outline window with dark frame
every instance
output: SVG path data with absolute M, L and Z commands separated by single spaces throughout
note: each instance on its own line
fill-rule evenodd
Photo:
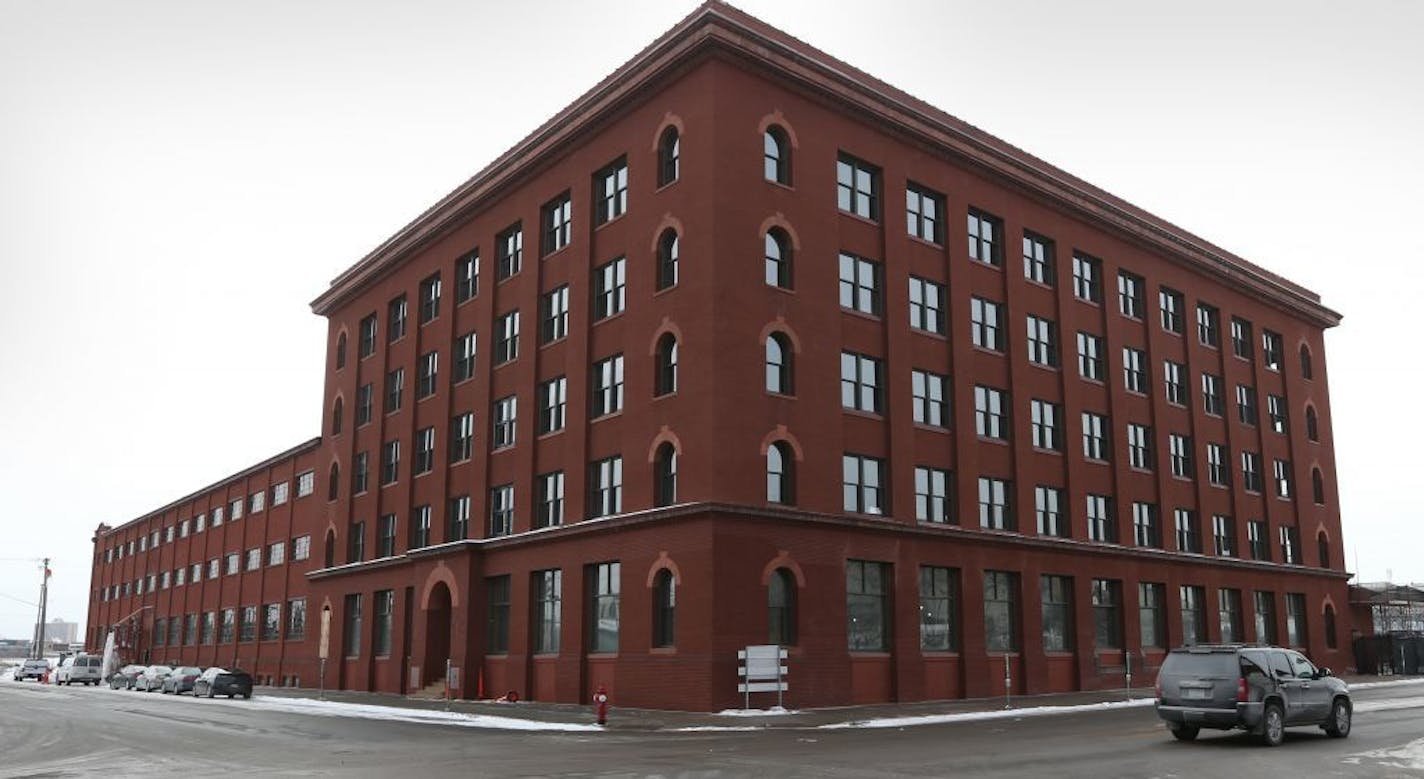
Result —
M 999 303 L 972 296 L 971 301 L 971 341 L 975 346 L 993 351 L 1002 352 L 1004 347 L 1002 308 Z
M 793 351 L 788 339 L 781 333 L 772 333 L 767 338 L 765 345 L 765 388 L 767 392 L 789 396 L 794 394 Z
M 988 570 L 983 573 L 984 610 L 985 626 L 984 630 L 985 648 L 988 652 L 1005 653 L 1019 651 L 1019 636 L 1018 573 Z
M 590 465 L 590 514 L 592 518 L 614 515 L 622 512 L 622 458 L 617 456 L 598 460 Z
M 1101 304 L 1102 300 L 1102 260 L 1085 255 L 1075 253 L 1072 260 L 1073 270 L 1073 287 L 1075 297 L 1084 301 Z
M 591 601 L 590 616 L 592 623 L 589 633 L 590 639 L 589 652 L 594 653 L 608 653 L 617 652 L 619 647 L 620 615 L 621 564 L 615 561 L 595 564 L 590 567 L 590 583 L 589 590 Z
M 568 333 L 569 301 L 569 286 L 565 284 L 541 296 L 540 337 L 541 343 L 550 343 L 566 337 Z
M 1027 325 L 1028 353 L 1029 362 L 1047 367 L 1056 367 L 1058 363 L 1058 357 L 1056 325 L 1053 321 L 1029 314 L 1026 319 Z
M 1074 645 L 1073 622 L 1073 585 L 1071 577 L 1056 575 L 1041 575 L 1040 579 L 1041 613 L 1041 627 L 1043 650 L 1047 652 L 1065 652 Z
M 1062 451 L 1061 408 L 1058 404 L 1039 399 L 1031 399 L 1031 432 L 1033 447 L 1053 451 Z
M 457 305 L 478 296 L 479 286 L 479 249 L 474 249 L 456 261 L 456 301 Z
M 959 650 L 958 624 L 959 618 L 958 570 L 939 566 L 921 566 L 919 579 L 920 643 L 922 651 L 939 652 L 950 652 Z
M 1202 303 L 1198 303 L 1196 311 L 1199 343 L 1204 346 L 1215 348 L 1219 346 L 1220 337 L 1219 324 L 1219 312 L 1215 307 Z
M 1043 485 L 1035 485 L 1035 514 L 1037 533 L 1042 536 L 1053 537 L 1069 537 L 1069 529 L 1062 512 L 1064 505 L 1064 493 L 1061 488 Z
M 881 414 L 884 406 L 884 391 L 883 363 L 875 357 L 847 352 L 841 352 L 841 396 L 843 408 L 875 414 Z
M 656 648 L 669 648 L 675 645 L 676 629 L 676 581 L 671 570 L 663 568 L 654 577 L 652 596 L 653 611 L 652 616 L 652 646 Z
M 594 363 L 592 371 L 592 400 L 590 417 L 594 419 L 621 411 L 624 403 L 624 355 L 617 354 Z
M 626 158 L 620 158 L 594 174 L 594 197 L 596 209 L 596 224 L 600 225 L 610 221 L 626 212 L 628 205 L 628 169 Z
M 1145 283 L 1144 278 L 1120 269 L 1118 276 L 1118 294 L 1120 313 L 1124 316 L 1134 319 L 1141 320 L 1145 318 L 1145 301 L 1144 297 Z
M 509 574 L 485 578 L 485 585 L 487 600 L 487 621 L 485 650 L 487 654 L 503 655 L 507 653 L 509 648 L 510 604 L 511 598 Z
M 1138 583 L 1139 634 L 1140 642 L 1142 647 L 1165 648 L 1167 640 L 1165 612 L 1165 584 L 1145 582 Z
M 565 192 L 547 203 L 541 209 L 541 256 L 547 256 L 564 248 L 571 242 L 571 211 L 572 207 L 570 193 Z
M 789 137 L 784 129 L 773 124 L 764 131 L 764 180 L 789 186 L 791 182 L 791 148 Z
M 976 384 L 974 389 L 976 433 L 980 438 L 1008 441 L 1009 427 L 1006 414 L 1008 406 L 1006 393 L 999 389 Z
M 515 492 L 513 484 L 502 484 L 491 488 L 490 492 L 488 537 L 492 538 L 510 535 L 513 531 L 513 527 L 515 507 Z
M 1002 219 L 972 207 L 967 211 L 968 258 L 993 267 L 1001 267 L 1003 262 Z
M 1156 504 L 1141 502 L 1134 502 L 1132 506 L 1135 545 L 1146 548 L 1162 548 L 1162 543 L 1158 509 Z
M 839 294 L 841 307 L 879 317 L 881 312 L 880 279 L 880 269 L 877 263 L 842 251 L 839 256 Z
M 1055 273 L 1052 241 L 1025 230 L 1023 237 L 1023 254 L 1025 279 L 1051 287 L 1055 285 Z
M 914 423 L 939 428 L 948 428 L 949 416 L 947 388 L 949 386 L 949 378 L 943 375 L 920 370 L 912 370 L 912 415 Z
M 539 407 L 539 431 L 541 435 L 560 431 L 565 428 L 566 420 L 567 394 L 567 377 L 560 376 L 540 384 L 537 395 Z
M 534 651 L 539 654 L 550 654 L 559 652 L 561 646 L 562 604 L 562 569 L 552 569 L 533 572 L 535 609 L 534 626 Z
M 880 204 L 881 194 L 880 171 L 868 163 L 843 153 L 838 156 L 837 167 L 837 190 L 838 206 L 841 211 L 853 214 L 869 220 L 878 221 L 880 217 Z
M 388 303 L 388 328 L 387 332 L 388 342 L 395 342 L 404 336 L 406 331 L 407 303 L 405 295 L 401 295 Z
M 1011 498 L 1011 483 L 1005 480 L 991 477 L 979 477 L 978 482 L 978 506 L 980 527 L 990 529 L 1012 531 L 1017 529 Z
M 791 243 L 785 232 L 778 228 L 773 228 L 766 233 L 764 241 L 765 269 L 765 283 L 769 286 L 785 289 L 792 289 L 793 254 Z
M 471 332 L 457 338 L 454 349 L 454 368 L 453 383 L 459 383 L 473 377 L 475 369 L 475 360 L 477 348 L 477 333 Z
M 766 458 L 767 502 L 785 505 L 795 505 L 794 484 L 794 458 L 789 446 L 783 441 L 772 442 L 768 448 Z
M 906 187 L 907 231 L 909 235 L 934 244 L 943 244 L 943 232 L 944 196 L 937 192 L 910 182 Z
M 518 222 L 498 234 L 496 238 L 497 260 L 497 280 L 501 281 L 519 273 L 522 265 L 522 225 Z
M 500 399 L 495 402 L 492 424 L 492 449 L 496 450 L 513 446 L 515 442 L 515 430 L 517 406 L 517 397 L 512 395 Z
M 671 333 L 665 333 L 659 340 L 655 351 L 654 396 L 664 396 L 676 392 L 678 388 L 678 343 L 676 337 Z
M 848 650 L 852 652 L 882 652 L 887 650 L 890 631 L 888 606 L 887 585 L 891 580 L 889 564 L 862 560 L 846 560 L 847 630 Z
M 1251 323 L 1237 317 L 1231 317 L 1230 328 L 1234 356 L 1249 360 L 1254 359 L 1254 342 L 1253 327 Z
M 422 325 L 429 323 L 438 317 L 441 294 L 441 275 L 437 273 L 421 281 L 419 292 L 420 321 Z
M 538 499 L 536 509 L 536 528 L 552 527 L 564 524 L 564 500 L 565 478 L 563 470 L 547 473 L 537 476 Z
M 1183 322 L 1185 305 L 1184 297 L 1182 293 L 1166 287 L 1161 287 L 1159 293 L 1159 303 L 1162 328 L 1167 332 L 1181 334 L 1184 326 Z
M 400 455 L 400 444 L 399 440 L 385 442 L 382 448 L 382 485 L 389 485 L 395 483 L 398 479 Z
M 945 289 L 941 284 L 917 277 L 911 276 L 909 280 L 909 302 L 910 324 L 912 328 L 941 335 L 945 332 Z
M 679 268 L 680 238 L 676 231 L 669 229 L 664 232 L 658 241 L 656 283 L 655 288 L 659 291 L 667 289 L 677 285 L 679 276 Z
M 625 306 L 626 268 L 626 258 L 620 257 L 593 269 L 594 321 L 602 320 L 622 312 Z
M 923 522 L 946 523 L 951 521 L 951 506 L 949 499 L 950 474 L 946 470 L 921 466 L 917 466 L 914 471 L 916 508 L 916 519 Z
M 432 351 L 421 355 L 418 363 L 417 388 L 417 399 L 429 397 L 436 392 L 438 377 L 438 351 Z
M 881 459 L 862 455 L 846 453 L 843 457 L 843 509 L 847 512 L 876 515 L 883 515 L 887 512 L 884 504 L 885 462 Z
M 678 179 L 680 174 L 680 135 L 676 127 L 670 125 L 661 134 L 658 145 L 658 186 L 662 187 L 672 183 Z
M 392 629 L 394 613 L 394 590 L 387 589 L 375 591 L 373 601 L 373 610 L 374 624 L 372 650 L 372 654 L 377 657 L 386 657 L 391 654 L 392 638 Z
M 519 310 L 514 310 L 499 317 L 496 323 L 496 335 L 494 361 L 496 365 L 501 365 L 514 360 L 518 358 L 519 336 Z
M 371 314 L 361 319 L 359 327 L 359 358 L 365 358 L 374 354 L 376 343 L 378 322 L 375 314 Z

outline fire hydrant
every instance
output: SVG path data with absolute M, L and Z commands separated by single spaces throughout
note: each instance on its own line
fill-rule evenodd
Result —
M 603 726 L 607 724 L 608 702 L 608 697 L 605 685 L 600 684 L 593 698 L 595 706 L 596 718 L 597 725 Z

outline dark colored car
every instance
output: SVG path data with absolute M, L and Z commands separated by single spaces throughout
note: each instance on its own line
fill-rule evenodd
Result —
M 165 694 L 169 693 L 180 694 L 194 691 L 194 684 L 204 671 L 197 667 L 177 667 L 168 676 L 164 678 L 160 690 Z
M 237 695 L 247 700 L 252 696 L 253 679 L 247 672 L 236 669 L 230 670 L 212 666 L 202 673 L 193 686 L 194 697 L 205 697 L 212 698 L 218 695 L 226 695 L 229 699 Z
M 111 675 L 109 679 L 109 684 L 112 689 L 133 689 L 136 678 L 146 670 L 146 666 L 130 664 L 125 666 Z
M 1350 734 L 1353 708 L 1348 686 L 1327 669 L 1318 669 L 1298 651 L 1278 647 L 1223 644 L 1178 648 L 1169 653 L 1158 673 L 1156 711 L 1177 740 L 1194 740 L 1201 729 L 1243 729 L 1259 736 L 1267 746 L 1277 746 L 1283 742 L 1286 726 L 1318 726 L 1332 737 L 1343 738 Z

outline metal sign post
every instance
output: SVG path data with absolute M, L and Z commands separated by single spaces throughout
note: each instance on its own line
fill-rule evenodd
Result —
M 1130 691 L 1132 687 L 1132 677 L 1131 654 L 1129 650 L 1124 650 L 1125 666 L 1125 677 L 1126 689 Z
M 1011 688 L 1012 684 L 1009 657 L 1008 654 L 1003 655 L 1004 663 L 1004 677 L 1005 699 L 1005 704 L 1004 708 L 1007 709 L 1011 707 Z
M 737 674 L 745 680 L 739 684 L 738 692 L 744 692 L 744 709 L 749 709 L 750 693 L 776 691 L 778 695 L 778 708 L 784 705 L 784 692 L 790 688 L 785 679 L 788 669 L 783 663 L 787 660 L 787 650 L 778 645 L 752 645 L 738 651 L 738 659 L 742 661 Z
M 452 680 L 452 665 L 451 661 L 448 657 L 446 663 L 445 688 L 445 710 L 448 711 L 451 694 Z
M 326 664 L 329 653 L 329 648 L 331 613 L 330 607 L 322 609 L 320 624 L 320 636 L 318 650 L 318 656 L 320 661 L 319 678 L 319 699 L 324 700 L 324 695 Z

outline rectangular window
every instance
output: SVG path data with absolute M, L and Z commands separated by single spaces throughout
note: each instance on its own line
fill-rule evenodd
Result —
M 983 528 L 1012 531 L 1017 528 L 1010 500 L 1011 492 L 1010 482 L 998 478 L 980 477 L 978 481 L 978 505 L 980 524 Z
M 283 541 L 278 541 L 268 545 L 268 566 L 274 566 L 281 565 L 286 562 L 286 543 Z
M 474 416 L 471 411 L 456 415 L 452 418 L 450 428 L 450 448 L 449 457 L 451 464 L 469 460 L 473 455 Z
M 1249 360 L 1254 358 L 1254 339 L 1252 323 L 1236 317 L 1232 317 L 1230 325 L 1233 353 L 1238 357 Z
M 512 534 L 513 527 L 515 493 L 513 484 L 505 484 L 491 488 L 490 495 L 490 514 L 489 537 L 497 537 Z M 468 498 L 465 505 L 468 506 Z
M 517 398 L 513 395 L 500 399 L 495 402 L 492 426 L 491 447 L 495 450 L 510 447 L 515 444 L 515 430 L 517 407 Z
M 254 514 L 263 511 L 265 507 L 266 492 L 263 490 L 249 495 L 249 514 Z M 173 528 L 169 527 L 169 536 L 168 541 L 173 542 L 172 534 Z
M 1138 593 L 1140 636 L 1141 645 L 1145 647 L 1164 648 L 1166 644 L 1165 615 L 1164 609 L 1165 597 L 1165 585 L 1160 583 L 1144 583 L 1138 583 Z
M 400 450 L 400 442 L 396 440 L 387 442 L 382 447 L 382 485 L 388 485 L 396 482 L 399 474 Z
M 350 524 L 349 529 L 348 562 L 362 562 L 365 558 L 365 521 L 358 521 Z
M 907 221 L 907 231 L 909 235 L 936 244 L 943 244 L 943 219 L 945 199 L 943 195 L 910 182 L 906 189 Z
M 880 271 L 877 263 L 842 251 L 839 256 L 839 295 L 841 307 L 876 316 L 881 314 L 880 286 Z
M 538 495 L 536 526 L 541 528 L 562 525 L 564 517 L 564 486 L 565 480 L 563 471 L 550 472 L 537 477 Z
M 281 633 L 281 604 L 264 604 L 263 609 L 261 635 L 261 640 L 266 641 L 278 640 Z
M 1178 508 L 1174 510 L 1174 515 L 1177 549 L 1182 552 L 1201 553 L 1202 549 L 1200 533 L 1195 512 L 1187 509 Z
M 1229 516 L 1217 514 L 1212 517 L 1213 527 L 1214 551 L 1217 556 L 1232 557 L 1236 556 L 1234 520 Z
M 1161 287 L 1159 295 L 1162 328 L 1168 332 L 1180 334 L 1183 330 L 1183 320 L 1185 304 L 1183 294 L 1166 287 Z
M 287 608 L 287 616 L 286 639 L 290 641 L 295 640 L 304 640 L 305 636 L 306 610 L 306 598 L 295 598 L 288 601 Z
M 624 399 L 624 356 L 620 354 L 599 361 L 594 364 L 592 372 L 593 380 L 591 418 L 597 418 L 622 411 Z
M 558 653 L 561 643 L 561 625 L 562 571 L 558 569 L 533 572 L 535 605 L 534 648 L 536 653 L 547 654 Z
M 309 559 L 310 555 L 311 538 L 309 534 L 294 539 L 292 543 L 293 553 L 292 557 L 293 561 L 303 561 Z
M 1305 595 L 1297 593 L 1287 593 L 1285 597 L 1286 613 L 1286 645 L 1292 647 L 1305 647 L 1308 643 L 1306 626 L 1307 619 Z
M 628 191 L 628 166 L 625 158 L 620 158 L 594 174 L 594 197 L 596 209 L 596 224 L 603 224 L 625 213 L 627 209 Z
M 1013 652 L 1019 649 L 1018 574 L 1000 571 L 984 571 L 985 648 L 990 652 Z
M 1169 450 L 1172 475 L 1179 478 L 1192 478 L 1193 474 L 1192 463 L 1192 446 L 1190 437 L 1174 433 L 1169 435 Z
M 1095 646 L 1100 649 L 1119 649 L 1123 647 L 1122 628 L 1122 607 L 1121 582 L 1117 580 L 1096 579 L 1092 580 L 1092 603 L 1094 615 L 1095 639 Z
M 375 352 L 377 337 L 378 321 L 374 313 L 363 318 L 359 325 L 359 354 L 361 358 L 369 357 Z
M 1142 470 L 1150 470 L 1154 468 L 1155 460 L 1152 443 L 1153 439 L 1151 427 L 1130 422 L 1127 426 L 1127 441 L 1130 467 Z
M 945 523 L 951 521 L 950 504 L 948 495 L 949 485 L 949 472 L 942 469 L 926 467 L 915 467 L 916 517 L 918 521 Z
M 1112 502 L 1106 495 L 1087 494 L 1085 502 L 1086 506 L 1086 518 L 1089 540 L 1107 543 L 1117 543 L 1118 537 Z
M 360 653 L 362 626 L 362 597 L 360 593 L 346 595 L 344 601 L 344 640 L 343 645 L 344 655 L 349 658 L 358 657 Z
M 1208 443 L 1206 449 L 1209 482 L 1215 486 L 1228 486 L 1230 482 L 1230 476 L 1224 447 L 1220 444 Z
M 1278 372 L 1280 371 L 1283 358 L 1283 339 L 1281 335 L 1272 331 L 1263 329 L 1262 336 L 1263 359 L 1266 369 Z
M 945 296 L 944 286 L 938 283 L 912 276 L 909 278 L 910 324 L 912 328 L 937 334 L 943 334 L 945 330 L 945 320 L 944 316 Z
M 971 336 L 973 345 L 994 351 L 1003 351 L 1002 307 L 995 302 L 975 297 L 971 299 Z
M 1222 395 L 1222 382 L 1220 377 L 1209 373 L 1202 373 L 1203 408 L 1206 413 L 1215 416 L 1222 416 L 1224 407 Z
M 568 333 L 569 301 L 569 286 L 565 284 L 543 295 L 541 301 L 540 336 L 542 343 L 549 343 L 564 338 Z
M 234 575 L 238 573 L 240 569 L 240 553 L 228 553 L 225 558 L 225 575 Z M 152 581 L 150 581 L 149 589 L 152 590 Z M 150 575 L 150 580 L 152 580 L 152 575 Z
M 565 427 L 567 399 L 567 379 L 563 375 L 539 385 L 538 393 L 539 411 L 539 433 L 544 434 L 560 431 Z
M 1027 315 L 1028 358 L 1031 363 L 1051 367 L 1058 366 L 1058 356 L 1056 323 L 1033 315 Z
M 1047 450 L 1060 451 L 1062 446 L 1062 437 L 1060 421 L 1061 411 L 1059 405 L 1034 398 L 1031 402 L 1031 432 L 1034 447 Z
M 246 571 L 254 571 L 260 569 L 262 558 L 262 549 L 259 547 L 249 549 L 246 553 L 245 568 Z M 166 588 L 167 571 L 163 573 L 165 580 L 164 587 Z
M 417 431 L 416 436 L 415 459 L 413 469 L 416 475 L 427 473 L 433 470 L 435 459 L 436 436 L 434 427 L 428 427 Z
M 441 294 L 441 280 L 439 272 L 420 282 L 419 297 L 420 319 L 422 326 L 438 317 Z
M 622 512 L 622 457 L 613 457 L 597 461 L 590 466 L 591 474 L 590 482 L 591 488 L 591 498 L 590 505 L 592 517 L 608 516 Z
M 201 643 L 205 645 L 213 645 L 216 639 L 217 625 L 217 613 L 213 611 L 204 612 L 202 626 Z
M 949 417 L 946 388 L 949 384 L 948 377 L 926 371 L 912 370 L 913 419 L 916 423 L 934 427 L 943 428 L 948 427 Z
M 219 636 L 219 643 L 227 644 L 233 642 L 235 638 L 236 626 L 236 608 L 227 608 L 222 611 L 222 618 Z M 155 644 L 159 643 L 155 640 Z
M 622 312 L 625 307 L 626 269 L 626 258 L 620 257 L 593 269 L 593 315 L 594 321 L 603 320 Z
M 883 403 L 881 362 L 873 357 L 846 352 L 841 352 L 841 395 L 843 408 L 857 410 L 876 414 L 881 413 Z
M 959 647 L 957 631 L 958 620 L 958 569 L 932 566 L 920 566 L 920 643 L 922 651 L 957 651 Z
M 1185 406 L 1187 402 L 1186 386 L 1183 378 L 1186 372 L 1185 365 L 1167 359 L 1164 364 L 1165 397 L 1168 402 L 1180 406 Z
M 1281 562 L 1289 564 L 1299 564 L 1301 561 L 1299 557 L 1299 536 L 1297 528 L 1282 526 L 1279 530 L 1279 538 L 1281 550 Z
M 404 368 L 399 368 L 388 373 L 386 384 L 386 393 L 384 411 L 389 414 L 401 409 L 404 386 Z
M 1242 452 L 1241 460 L 1242 468 L 1242 487 L 1250 492 L 1260 492 L 1262 487 L 1261 478 L 1260 455 L 1255 452 Z
M 456 286 L 457 304 L 462 303 L 477 296 L 479 285 L 479 252 L 477 248 L 456 261 Z
M 1124 386 L 1130 392 L 1146 394 L 1147 390 L 1147 379 L 1145 367 L 1146 361 L 1146 355 L 1144 351 L 1130 347 L 1123 347 L 1123 356 Z
M 1240 590 L 1228 588 L 1223 588 L 1218 591 L 1218 607 L 1220 634 L 1220 640 L 1224 643 L 1235 643 L 1244 641 L 1244 633 L 1242 629 L 1241 600 Z
M 1069 533 L 1068 525 L 1060 510 L 1064 503 L 1064 494 L 1061 488 L 1040 485 L 1035 487 L 1035 510 L 1038 535 L 1057 537 L 1068 537 Z
M 1108 453 L 1106 431 L 1108 427 L 1106 418 L 1102 415 L 1092 412 L 1082 412 L 1083 450 L 1085 458 L 1098 461 L 1108 461 Z
M 454 383 L 465 381 L 473 377 L 475 373 L 475 361 L 477 350 L 477 335 L 474 331 L 458 337 L 454 347 L 454 374 L 453 379 Z
M 1258 414 L 1255 388 L 1250 386 L 1237 384 L 1237 393 L 1238 415 L 1242 424 L 1254 426 L 1258 420 Z
M 882 652 L 888 650 L 889 618 L 887 593 L 891 578 L 889 564 L 856 560 L 846 560 L 847 629 L 848 649 L 854 651 Z
M 1267 561 L 1271 559 L 1270 553 L 1268 527 L 1266 522 L 1261 520 L 1248 521 L 1248 541 L 1249 553 L 1252 560 Z
M 1267 400 L 1267 408 L 1271 431 L 1280 434 L 1286 433 L 1288 420 L 1285 401 L 1283 397 L 1268 393 Z
M 1145 307 L 1144 296 L 1145 283 L 1142 278 L 1126 271 L 1119 271 L 1118 284 L 1118 294 L 1120 311 L 1123 316 L 1140 320 L 1144 318 Z
M 1253 596 L 1253 601 L 1255 616 L 1255 633 L 1257 642 L 1270 645 L 1277 644 L 1277 631 L 1274 604 L 1274 593 L 1267 591 L 1254 591 Z
M 509 646 L 510 600 L 510 578 L 508 574 L 485 578 L 485 586 L 487 597 L 487 612 L 486 653 L 499 655 L 507 653 Z
M 387 334 L 388 342 L 394 343 L 403 337 L 406 331 L 407 301 L 406 296 L 402 295 L 388 303 L 388 329 Z
M 363 451 L 353 454 L 353 459 L 351 483 L 353 495 L 358 495 L 367 491 L 368 485 L 368 452 Z
M 256 605 L 243 606 L 240 614 L 239 633 L 239 641 L 244 642 L 256 641 L 257 631 L 258 609 Z M 176 644 L 176 632 L 173 637 Z
M 1000 267 L 1003 261 L 1002 230 L 1002 221 L 997 217 L 971 207 L 967 216 L 968 254 L 970 259 L 995 267 Z
M 387 514 L 379 518 L 377 532 L 377 558 L 393 557 L 396 553 L 397 514 Z
M 590 572 L 590 593 L 592 601 L 590 611 L 593 624 L 590 630 L 590 651 L 594 653 L 609 653 L 618 651 L 620 619 L 621 566 L 619 562 L 606 562 L 593 565 Z
M 429 546 L 432 540 L 431 532 L 433 515 L 433 510 L 429 504 L 415 506 L 411 513 L 409 548 L 416 549 Z M 449 538 L 446 540 L 462 540 L 464 535 Z
M 1162 542 L 1157 507 L 1154 503 L 1134 502 L 1132 506 L 1134 535 L 1134 542 L 1137 546 L 1147 548 L 1161 548 Z
M 496 323 L 496 336 L 494 360 L 496 365 L 505 364 L 518 358 L 519 337 L 519 313 L 516 309 L 499 317 Z
M 860 455 L 846 454 L 843 458 L 843 509 L 848 512 L 879 515 L 885 513 L 882 501 L 884 496 L 883 486 L 885 483 L 884 460 Z
M 1214 348 L 1218 347 L 1220 339 L 1219 324 L 1219 312 L 1216 308 L 1206 304 L 1198 303 L 1196 311 L 1199 341 L 1202 345 Z
M 1045 652 L 1066 652 L 1074 643 L 1073 635 L 1072 594 L 1073 586 L 1071 577 L 1052 575 L 1042 575 L 1040 579 L 1041 611 L 1041 621 L 1043 648 Z
M 1207 641 L 1205 602 L 1205 590 L 1202 586 L 1182 585 L 1180 589 L 1181 610 L 1183 634 L 1183 645 L 1190 646 Z
M 366 383 L 359 387 L 357 393 L 356 424 L 360 426 L 367 424 L 373 419 L 374 387 L 372 383 Z
M 837 196 L 839 210 L 868 219 L 878 221 L 880 212 L 880 171 L 867 163 L 845 154 L 840 154 L 837 163 Z
M 1007 397 L 1003 390 L 977 385 L 974 390 L 975 404 L 976 434 L 980 437 L 999 440 L 1008 440 L 1008 426 L 1006 417 Z
M 1049 286 L 1054 286 L 1053 245 L 1051 241 L 1035 234 L 1025 231 L 1023 238 L 1024 277 L 1028 280 Z
M 497 280 L 504 280 L 516 274 L 521 270 L 522 260 L 522 226 L 519 222 L 499 234 L 496 239 L 497 253 Z
M 570 194 L 565 192 L 544 205 L 541 210 L 541 256 L 546 256 L 567 246 L 571 240 L 571 221 L 572 207 Z M 624 192 L 626 197 L 626 185 Z
M 1105 371 L 1104 367 L 1102 337 L 1080 331 L 1077 335 L 1079 370 L 1081 376 L 1087 379 L 1098 381 L 1104 381 Z
M 1074 296 L 1081 300 L 1094 303 L 1102 303 L 1102 265 L 1100 260 L 1084 255 L 1074 254 L 1073 259 L 1073 274 Z
M 314 492 L 315 475 L 313 471 L 308 471 L 298 475 L 297 480 L 297 497 L 306 497 Z M 221 508 L 214 510 L 212 526 L 217 528 L 221 523 Z
M 1291 497 L 1291 469 L 1290 462 L 1285 460 L 1275 459 L 1273 462 L 1273 473 L 1276 496 L 1282 498 L 1287 498 Z

